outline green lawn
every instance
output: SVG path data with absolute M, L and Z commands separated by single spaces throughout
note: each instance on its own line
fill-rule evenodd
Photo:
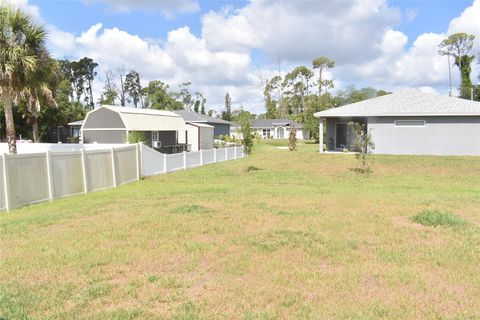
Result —
M 480 157 L 462 157 L 375 156 L 372 168 L 373 173 L 365 176 L 355 172 L 355 158 L 350 155 L 319 155 L 315 144 L 301 144 L 296 152 L 279 149 L 277 144 L 259 143 L 251 157 L 151 178 L 118 188 L 36 205 L 0 215 L 0 319 L 164 319 L 333 319 L 480 319 Z

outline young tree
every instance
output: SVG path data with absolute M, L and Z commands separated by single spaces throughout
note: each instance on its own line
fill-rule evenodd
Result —
M 114 78 L 114 74 L 110 71 L 105 72 L 105 80 L 104 89 L 98 102 L 102 105 L 115 105 L 115 100 L 117 99 L 118 95 L 118 90 L 115 84 Z
M 118 96 L 120 100 L 120 104 L 121 106 L 125 106 L 126 102 L 126 98 L 125 81 L 126 69 L 123 67 L 118 67 L 115 72 L 116 72 L 116 76 L 119 78 L 120 82 L 120 86 L 118 89 Z
M 468 96 L 470 94 L 471 86 L 470 74 L 471 68 L 463 68 L 463 65 L 468 64 L 469 67 L 473 59 L 473 55 L 472 52 L 475 36 L 464 33 L 456 33 L 451 35 L 446 39 L 442 41 L 439 45 L 439 55 L 447 55 L 447 57 L 453 56 L 455 65 L 457 65 L 459 69 L 460 76 L 461 82 L 460 86 L 461 96 L 464 97 L 464 93 L 468 92 Z M 449 63 L 449 69 L 450 67 L 450 61 Z
M 143 108 L 142 93 L 142 89 L 140 81 L 140 77 L 139 73 L 133 70 L 132 70 L 126 75 L 125 79 L 125 83 L 124 85 L 126 94 L 131 98 L 127 100 L 133 103 L 136 109 L 138 107 L 138 103 L 142 101 L 142 106 Z
M 222 112 L 222 119 L 228 121 L 232 121 L 232 113 L 231 108 L 232 100 L 230 94 L 227 92 L 225 96 L 225 110 L 226 111 Z
M 9 153 L 16 154 L 16 139 L 12 108 L 13 101 L 17 99 L 20 92 L 26 88 L 28 84 L 28 80 L 36 73 L 39 67 L 38 58 L 37 54 L 40 52 L 45 52 L 46 30 L 41 26 L 35 25 L 29 16 L 19 9 L 13 9 L 7 5 L 0 7 L 0 92 L 5 114 L 6 124 L 6 131 Z
M 365 130 L 365 125 L 355 122 L 349 122 L 348 124 L 352 129 L 355 136 L 355 140 L 353 146 L 356 153 L 355 156 L 359 163 L 360 167 L 357 171 L 364 173 L 367 173 L 371 171 L 370 166 L 370 156 L 375 147 L 372 137 L 371 133 Z
M 289 142 L 288 146 L 290 151 L 294 151 L 296 148 L 296 141 L 297 143 L 296 133 L 297 131 L 295 127 L 292 127 L 289 134 Z
M 253 140 L 252 121 L 251 116 L 249 112 L 242 109 L 241 109 L 238 115 L 237 120 L 238 123 L 240 127 L 240 131 L 242 136 L 242 142 L 244 146 L 244 150 L 247 155 L 251 154 L 253 146 Z
M 313 68 L 319 70 L 318 85 L 318 96 L 322 96 L 322 88 L 325 87 L 329 88 L 333 88 L 333 82 L 330 80 L 324 80 L 323 77 L 323 72 L 326 70 L 331 69 L 335 67 L 335 61 L 331 60 L 327 57 L 321 56 L 321 57 L 314 59 L 312 63 L 313 64 Z

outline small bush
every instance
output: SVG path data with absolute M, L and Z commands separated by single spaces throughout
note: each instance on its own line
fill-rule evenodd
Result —
M 449 213 L 443 212 L 436 210 L 425 210 L 412 217 L 412 221 L 427 226 L 458 226 L 465 225 L 466 221 L 460 217 Z

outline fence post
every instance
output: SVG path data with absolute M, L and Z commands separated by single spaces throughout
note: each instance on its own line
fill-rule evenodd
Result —
M 225 145 L 225 161 L 229 160 L 228 159 L 228 149 Z
M 141 172 L 140 155 L 140 149 L 139 144 L 141 143 L 136 143 L 135 147 L 136 159 L 136 165 L 137 181 L 141 180 L 140 179 Z
M 200 151 L 200 166 L 203 166 L 203 150 L 202 149 L 198 150 Z
M 52 172 L 51 161 L 51 157 L 50 150 L 47 150 L 46 153 L 46 163 L 48 187 L 49 197 L 50 201 L 53 201 L 54 197 L 53 190 Z
M 187 169 L 187 162 L 186 155 L 186 151 L 183 151 L 183 166 L 184 170 Z
M 164 171 L 164 173 L 167 173 L 167 155 L 165 154 L 163 154 Z
M 138 169 L 140 177 L 144 176 L 143 175 L 143 171 L 142 167 L 143 161 L 143 143 L 139 142 L 138 144 L 138 148 L 137 153 L 139 158 L 138 165 L 139 168 Z
M 4 192 L 6 208 L 7 211 L 10 211 L 11 203 L 10 198 L 9 181 L 7 167 L 7 163 L 8 155 L 4 153 L 2 156 L 2 162 L 3 178 Z
M 115 152 L 113 147 L 111 147 L 111 161 L 112 171 L 113 183 L 113 187 L 116 188 L 117 186 L 116 170 L 115 165 Z
M 218 149 L 214 148 L 213 151 L 214 149 L 214 163 L 218 162 L 217 161 L 217 156 L 216 155 L 217 151 L 216 150 Z
M 234 158 L 236 161 L 237 157 L 237 146 L 235 146 L 234 149 Z
M 87 181 L 86 162 L 85 149 L 82 148 L 81 151 L 82 167 L 83 177 L 84 189 L 84 193 L 88 193 L 88 185 Z

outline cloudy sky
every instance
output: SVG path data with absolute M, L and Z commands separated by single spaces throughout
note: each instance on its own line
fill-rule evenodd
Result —
M 324 1 L 306 0 L 277 1 L 273 0 L 231 1 L 164 0 L 85 0 L 81 1 L 41 0 L 0 0 L 20 6 L 48 27 L 49 33 L 48 47 L 56 58 L 77 59 L 88 55 L 100 64 L 95 89 L 97 96 L 102 87 L 103 72 L 121 66 L 137 70 L 146 82 L 153 79 L 165 81 L 173 87 L 182 82 L 191 81 L 194 89 L 206 94 L 208 108 L 222 109 L 224 96 L 227 91 L 231 93 L 234 104 L 256 112 L 263 112 L 261 81 L 278 73 L 280 60 L 280 72 L 284 73 L 293 67 L 302 64 L 309 66 L 314 58 L 324 55 L 336 61 L 338 65 L 329 76 L 333 79 L 337 89 L 352 85 L 357 87 L 370 86 L 380 89 L 395 90 L 406 87 L 413 87 L 442 94 L 448 93 L 448 67 L 446 58 L 437 55 L 438 45 L 449 33 L 466 32 L 476 35 L 476 51 L 480 50 L 480 0 L 433 0 L 429 1 L 347 0 Z M 458 87 L 458 71 L 454 70 L 454 85 Z M 480 69 L 475 65 L 475 76 Z

